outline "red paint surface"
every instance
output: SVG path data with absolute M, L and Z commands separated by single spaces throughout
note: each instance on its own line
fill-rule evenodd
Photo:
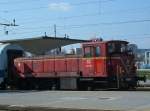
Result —
M 44 66 L 43 59 L 38 59 L 40 60 L 34 60 L 33 59 L 32 64 L 33 68 L 32 66 L 32 72 L 35 73 L 43 73 L 44 71 Z
M 44 73 L 51 73 L 55 71 L 54 66 L 54 60 L 52 59 L 45 59 L 43 60 L 44 64 Z
M 51 59 L 41 58 L 33 60 L 32 59 L 22 60 L 21 59 L 16 61 L 15 62 L 16 69 L 17 73 L 24 74 L 24 75 L 28 74 L 28 76 L 43 77 L 56 77 L 63 76 L 68 77 L 78 75 L 82 72 L 82 75 L 80 76 L 87 77 L 105 77 L 107 76 L 106 67 L 106 60 L 100 57 L 101 58 L 88 59 L 90 58 L 59 58 Z M 113 63 L 113 67 L 115 65 L 114 61 Z
M 33 72 L 32 61 L 33 60 L 24 60 L 24 74 L 28 73 L 32 73 Z M 18 62 L 19 62 L 19 61 L 18 60 Z

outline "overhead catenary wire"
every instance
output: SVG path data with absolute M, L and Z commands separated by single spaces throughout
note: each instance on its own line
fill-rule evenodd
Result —
M 35 20 L 31 20 L 31 18 L 25 19 L 21 19 L 24 21 L 19 24 L 27 24 L 39 22 L 40 24 L 41 22 L 38 21 L 41 20 L 42 20 L 42 23 L 45 23 L 50 21 L 48 20 L 52 21 L 61 20 L 73 19 L 83 17 L 94 16 L 98 16 L 99 14 L 99 12 L 95 13 L 85 14 L 70 16 L 63 17 L 49 18 L 44 18 L 48 16 L 35 17 L 37 18 Z M 150 8 L 150 6 L 146 6 L 148 7 L 144 7 L 140 8 L 142 7 L 138 8 L 129 9 L 123 10 L 118 11 L 120 12 L 125 12 L 141 9 L 145 9 Z M 111 14 L 111 12 L 105 13 L 100 12 L 102 13 L 100 14 L 106 15 L 107 14 Z M 105 0 L 105 2 L 108 1 L 115 1 L 113 0 Z M 83 2 L 84 3 L 89 3 L 94 1 L 89 1 L 91 2 Z M 82 4 L 82 1 L 81 3 L 77 3 L 79 4 Z M 25 21 L 28 20 L 30 21 Z M 97 0 L 96 2 L 98 2 Z M 104 0 L 103 1 L 104 3 Z
M 122 21 L 116 22 L 104 22 L 96 23 L 82 24 L 78 24 L 64 25 L 57 25 L 57 27 L 59 30 L 68 29 L 77 28 L 88 27 L 90 27 L 88 26 L 93 27 L 101 25 L 105 25 L 108 26 L 115 25 L 126 24 L 133 23 L 137 23 L 150 22 L 150 18 L 147 19 L 135 20 Z M 19 29 L 39 29 L 44 28 L 48 28 L 51 26 L 41 26 L 39 27 L 19 27 Z
M 27 19 L 22 19 L 23 23 L 22 21 L 21 24 L 28 24 L 36 22 L 40 22 L 38 21 L 41 20 L 45 23 L 51 21 L 55 21 L 60 20 L 58 21 L 62 20 L 75 19 L 83 17 L 92 17 L 99 16 L 99 12 L 93 12 L 95 13 L 90 13 L 77 15 L 69 16 L 60 17 L 50 18 L 44 18 L 47 16 L 36 17 L 36 20 L 31 20 L 31 17 L 25 18 Z M 124 13 L 122 12 L 127 13 L 130 11 L 136 11 L 134 10 L 138 11 L 137 10 L 145 9 L 149 9 L 150 7 L 150 6 L 145 6 L 147 7 L 142 7 L 138 8 L 128 9 L 116 11 L 115 15 L 117 13 L 118 15 L 118 12 Z M 106 13 L 101 12 L 101 15 L 106 15 L 113 14 L 113 12 L 106 12 L 108 13 L 104 12 Z M 135 12 L 138 13 L 140 12 Z
M 43 19 L 41 19 L 43 21 L 44 24 L 45 22 L 49 22 L 49 21 L 56 21 L 56 20 L 68 20 L 68 19 L 75 19 L 75 18 L 79 18 L 80 17 L 98 16 L 98 13 L 91 13 L 91 14 L 82 14 L 83 15 L 65 16 L 66 17 L 46 18 L 45 19 L 43 18 Z M 21 22 L 21 24 L 28 24 L 29 23 L 30 24 L 31 23 L 37 22 L 38 20 L 36 21 L 35 20 L 25 21 L 24 22 Z M 44 20 L 44 21 L 43 20 Z
M 61 26 L 57 25 L 57 30 L 60 30 L 58 31 L 63 30 L 70 29 L 68 30 L 76 28 L 78 29 L 86 27 L 95 27 L 103 24 L 104 25 L 108 25 L 109 27 L 109 24 L 112 25 L 116 24 L 116 22 L 112 23 L 114 22 L 108 23 L 104 22 L 106 23 L 100 23 L 86 24 L 75 25 Z M 29 28 L 33 30 L 31 31 L 23 31 L 23 33 L 20 29 L 20 31 L 18 30 L 16 30 L 20 32 L 13 32 L 13 30 L 11 34 L 19 35 L 22 34 L 33 33 L 37 32 L 35 33 L 43 33 L 47 31 L 49 31 L 50 26 L 46 26 L 44 27 L 33 27 Z M 132 23 L 143 22 L 150 22 L 150 19 L 145 19 L 143 20 L 138 20 L 132 21 L 134 20 L 127 21 L 123 21 L 117 22 L 117 25 L 120 24 Z M 131 36 L 131 37 L 134 36 L 138 36 L 133 34 L 134 35 L 130 35 L 132 34 L 126 36 Z M 142 36 L 144 35 L 145 36 L 149 35 L 148 36 L 150 35 L 148 34 L 144 34 L 140 36 Z M 123 35 L 119 35 L 122 36 L 123 38 Z M 47 29 L 44 29 L 45 28 Z M 44 31 L 41 31 L 42 30 Z
M 131 20 L 127 21 L 113 22 L 105 22 L 97 23 L 85 24 L 81 24 L 77 25 L 79 24 L 70 25 L 62 26 L 57 26 L 60 27 L 65 28 L 63 27 L 71 29 L 69 28 L 78 28 L 90 26 L 104 25 L 115 25 L 124 24 L 133 23 L 137 23 L 150 22 L 150 19 L 145 19 L 141 20 Z
M 4 18 L 0 17 L 0 19 L 6 21 L 4 22 L 12 23 L 10 21 Z
M 125 39 L 129 38 L 132 39 L 150 39 L 150 34 L 146 33 L 148 34 L 130 34 L 118 35 L 120 34 L 116 35 L 113 35 L 113 37 L 115 37 Z M 21 34 L 33 33 L 40 34 L 44 35 L 44 31 L 42 32 L 36 31 L 32 32 L 34 31 L 28 31 L 20 33 Z M 16 35 L 17 35 L 17 33 L 13 33 Z M 46 31 L 45 30 L 45 32 L 46 32 Z M 63 37 L 63 36 L 62 35 L 62 37 Z M 112 36 L 111 35 L 111 37 L 112 37 Z
M 78 29 L 86 27 L 96 27 L 102 25 L 110 26 L 115 25 L 134 23 L 142 23 L 149 22 L 149 19 L 145 19 L 141 20 L 134 20 L 115 22 L 100 22 L 96 23 L 80 24 L 60 25 L 59 24 L 57 25 L 58 29 L 58 30 L 73 29 Z M 17 29 L 27 29 L 27 31 L 25 31 L 24 32 L 25 35 L 27 33 L 25 32 L 34 33 L 37 31 L 34 30 L 40 30 L 38 31 L 36 32 L 40 33 L 45 33 L 40 31 L 44 28 L 47 29 L 49 28 L 49 26 L 31 27 L 24 27 L 23 25 L 20 27 L 15 29 Z M 86 16 L 84 17 L 92 16 L 96 16 L 100 13 L 93 13 L 92 15 L 92 13 L 90 14 L 77 15 L 65 17 L 51 18 L 53 19 L 45 18 L 48 20 L 56 20 L 54 19 L 63 20 L 77 18 L 83 17 Z M 42 16 L 41 19 L 43 22 L 44 24 L 45 20 L 47 22 L 45 19 L 44 20 Z M 26 23 L 33 23 L 33 21 L 28 22 L 28 21 L 23 22 Z M 20 31 L 19 33 L 15 32 L 17 34 L 23 34 L 21 31 L 21 30 Z M 38 20 L 34 22 L 36 23 L 37 22 L 41 22 L 37 19 Z M 30 29 L 34 29 L 32 31 L 28 31 Z M 129 10 L 130 12 L 130 9 L 126 9 L 127 12 Z M 118 12 L 122 12 L 120 9 Z M 101 12 L 102 14 L 106 14 L 107 13 L 103 13 Z M 148 6 L 147 8 L 149 8 Z M 137 13 L 139 13 L 138 11 Z M 109 15 L 109 12 L 108 13 Z
M 32 10 L 45 9 L 49 7 L 47 6 L 42 6 L 38 7 L 34 7 L 26 9 L 16 9 L 6 10 L 8 9 L 4 10 L 2 10 L 0 11 L 7 12 L 12 12 L 10 13 L 14 12 L 18 12 L 27 11 L 32 11 L 30 10 L 34 11 Z M 90 4 L 91 6 L 91 4 L 95 4 L 99 3 L 99 0 L 94 0 L 96 1 L 93 0 L 91 1 L 89 1 L 77 3 L 72 3 L 69 5 L 74 6 L 78 6 Z M 114 1 L 116 0 L 102 0 L 101 2 L 106 3 L 104 2 Z
M 37 2 L 42 1 L 44 0 L 29 0 L 31 1 L 23 0 L 14 0 L 16 1 L 13 0 L 12 2 L 8 1 L 2 2 L 0 2 L 0 5 L 6 5 L 19 4 L 23 4 L 29 2 L 29 3 L 33 2 Z

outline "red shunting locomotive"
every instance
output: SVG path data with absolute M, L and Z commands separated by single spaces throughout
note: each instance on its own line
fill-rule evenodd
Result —
M 15 77 L 15 87 L 19 88 L 20 89 L 69 89 L 86 90 L 98 88 L 115 88 L 119 89 L 121 88 L 125 89 L 130 88 L 135 88 L 137 87 L 137 83 L 139 80 L 143 80 L 146 78 L 142 77 L 138 77 L 136 72 L 135 61 L 135 57 L 132 51 L 128 49 L 128 41 L 112 40 L 110 41 L 95 41 L 87 42 L 82 44 L 82 55 L 73 55 L 55 56 L 57 55 L 51 56 L 34 57 L 22 58 L 16 58 L 14 61 L 13 74 Z

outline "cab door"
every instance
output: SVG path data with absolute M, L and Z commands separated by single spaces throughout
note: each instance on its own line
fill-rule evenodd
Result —
M 94 76 L 97 77 L 105 77 L 106 75 L 106 70 L 105 72 L 106 66 L 106 58 L 104 54 L 104 51 L 102 49 L 102 45 L 98 45 L 94 47 L 94 72 L 95 70 Z
M 84 50 L 83 54 L 84 53 L 83 57 L 84 56 L 82 60 L 82 76 L 85 77 L 93 77 L 95 72 L 94 67 L 95 67 L 94 64 L 95 66 L 94 59 L 94 47 L 92 46 L 87 46 L 83 47 L 83 52 Z

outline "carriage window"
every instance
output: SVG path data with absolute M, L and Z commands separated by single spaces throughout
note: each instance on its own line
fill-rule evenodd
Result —
M 93 49 L 93 47 L 85 47 L 84 50 L 84 57 L 92 57 L 93 53 L 92 55 Z
M 101 55 L 101 50 L 99 46 L 98 46 L 96 47 L 95 48 L 95 56 L 98 57 Z

